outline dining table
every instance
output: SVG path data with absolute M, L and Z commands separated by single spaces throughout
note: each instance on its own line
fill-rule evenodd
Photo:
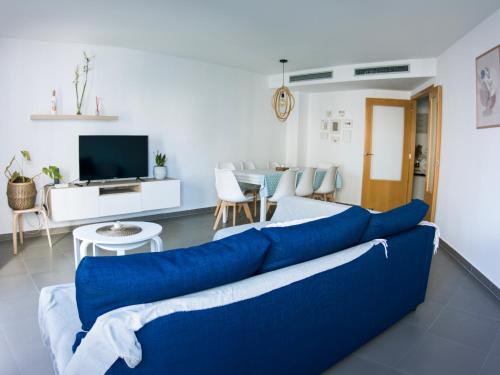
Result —
M 242 170 L 235 170 L 233 172 L 238 182 L 245 187 L 245 184 L 255 185 L 259 186 L 260 206 L 260 221 L 262 222 L 266 221 L 267 202 L 267 198 L 273 195 L 278 185 L 280 178 L 284 172 L 273 169 L 244 169 Z M 320 186 L 326 173 L 326 169 L 317 168 L 316 171 L 313 185 L 315 190 Z M 337 172 L 335 180 L 336 189 L 342 189 L 342 178 L 339 172 L 339 168 L 337 168 Z M 302 175 L 304 168 L 296 167 L 290 169 L 295 170 L 297 174 L 296 184 L 298 184 Z M 223 212 L 223 222 L 227 222 L 227 217 L 226 212 Z

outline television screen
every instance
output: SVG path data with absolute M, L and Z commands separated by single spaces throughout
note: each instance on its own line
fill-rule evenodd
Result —
M 92 180 L 101 180 L 121 178 L 135 178 L 148 176 L 148 136 L 79 136 L 79 173 L 81 181 Z

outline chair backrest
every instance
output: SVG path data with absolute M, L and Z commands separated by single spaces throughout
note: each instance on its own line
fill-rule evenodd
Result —
M 221 200 L 232 202 L 242 202 L 246 200 L 245 196 L 243 194 L 235 176 L 232 170 L 226 169 L 220 169 L 216 168 L 215 171 L 216 188 L 218 197 Z
M 280 167 L 280 163 L 275 161 L 269 161 L 268 164 L 268 168 L 271 169 L 277 169 L 275 168 Z
M 231 170 L 233 171 L 237 169 L 235 163 L 231 162 L 219 162 L 218 164 L 218 168 L 220 169 L 224 169 Z
M 320 169 L 327 169 L 333 166 L 334 166 L 334 164 L 330 162 L 319 162 L 317 168 Z
M 275 192 L 272 197 L 269 198 L 270 201 L 277 202 L 284 196 L 295 196 L 295 189 L 296 171 L 292 170 L 288 170 L 283 172 Z
M 314 190 L 314 186 L 315 168 L 310 167 L 306 167 L 303 171 L 298 184 L 295 194 L 298 196 L 302 196 L 302 197 L 311 195 L 312 194 Z
M 254 162 L 252 161 L 244 161 L 243 164 L 243 168 L 246 170 L 255 170 L 256 168 L 256 166 Z
M 318 193 L 322 194 L 326 194 L 331 193 L 335 191 L 335 181 L 337 172 L 337 168 L 336 166 L 332 166 L 327 169 L 327 170 L 320 186 L 315 192 Z

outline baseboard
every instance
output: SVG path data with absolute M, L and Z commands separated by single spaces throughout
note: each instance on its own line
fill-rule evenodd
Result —
M 475 278 L 489 291 L 500 301 L 500 288 L 498 287 L 485 276 L 476 268 L 461 255 L 451 246 L 447 243 L 444 240 L 440 239 L 440 249 L 445 250 L 451 256 L 468 272 Z
M 158 221 L 168 219 L 212 212 L 215 210 L 215 205 L 210 207 L 207 207 L 195 209 L 158 214 L 143 216 L 138 215 L 138 216 L 127 217 L 126 219 L 122 219 L 122 221 L 127 221 L 137 219 L 144 221 Z M 88 223 L 61 227 L 50 228 L 51 235 L 65 234 L 72 232 L 76 228 L 83 225 L 91 224 L 92 222 Z M 46 236 L 45 230 L 33 230 L 24 232 L 25 238 Z M 6 233 L 4 234 L 0 234 L 0 241 L 8 241 L 12 240 L 12 233 Z M 93 222 L 97 223 L 106 221 L 106 218 L 98 218 Z

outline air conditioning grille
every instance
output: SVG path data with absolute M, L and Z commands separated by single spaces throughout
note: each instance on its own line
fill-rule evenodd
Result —
M 398 73 L 409 72 L 409 65 L 396 65 L 394 66 L 386 66 L 374 67 L 360 68 L 356 68 L 353 75 L 358 76 L 376 74 L 381 74 Z

